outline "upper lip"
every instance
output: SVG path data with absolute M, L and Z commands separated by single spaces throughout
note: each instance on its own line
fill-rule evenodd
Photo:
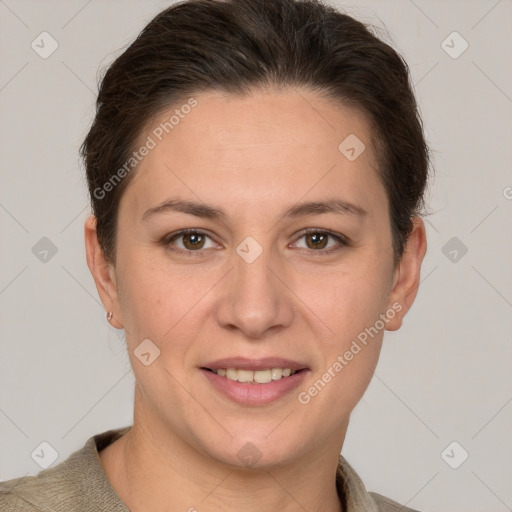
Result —
M 232 357 L 221 359 L 206 363 L 203 367 L 212 370 L 224 369 L 231 368 L 256 371 L 265 369 L 278 368 L 296 370 L 306 369 L 308 366 L 300 362 L 278 357 L 268 357 L 255 359 L 251 359 L 243 357 Z

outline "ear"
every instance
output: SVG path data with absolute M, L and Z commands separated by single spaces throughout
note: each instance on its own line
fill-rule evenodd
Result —
M 392 289 L 389 299 L 388 308 L 397 311 L 397 315 L 386 324 L 386 330 L 393 331 L 397 330 L 401 327 L 403 318 L 411 307 L 416 297 L 420 281 L 420 275 L 421 265 L 426 252 L 427 246 L 425 227 L 423 220 L 418 217 L 414 217 L 413 222 L 414 226 L 407 243 L 399 263 L 394 271 Z
M 93 277 L 101 300 L 107 312 L 112 312 L 113 316 L 110 322 L 112 326 L 119 329 L 123 328 L 121 309 L 117 288 L 117 282 L 115 268 L 112 263 L 107 260 L 101 247 L 98 241 L 96 226 L 97 220 L 95 216 L 91 216 L 86 219 L 84 227 L 84 233 L 87 263 Z

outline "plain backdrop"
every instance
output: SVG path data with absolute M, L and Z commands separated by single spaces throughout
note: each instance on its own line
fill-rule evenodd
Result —
M 418 296 L 400 331 L 386 334 L 381 357 L 372 385 L 353 413 L 343 452 L 369 488 L 422 511 L 487 512 L 512 510 L 512 357 L 511 339 L 512 317 L 512 61 L 511 0 L 377 0 L 333 3 L 361 20 L 381 27 L 381 36 L 404 56 L 410 67 L 427 134 L 434 155 L 435 179 L 427 199 L 432 214 L 427 218 L 428 246 Z M 89 210 L 83 168 L 76 153 L 92 119 L 99 69 L 112 61 L 154 15 L 170 3 L 162 1 L 78 0 L 58 1 L 0 0 L 0 212 L 1 234 L 0 297 L 0 481 L 41 471 L 31 454 L 45 441 L 57 451 L 55 466 L 97 432 L 132 424 L 134 383 L 122 333 L 109 326 L 84 257 L 83 224 Z M 44 59 L 31 45 L 44 36 L 46 52 L 57 42 L 57 49 Z

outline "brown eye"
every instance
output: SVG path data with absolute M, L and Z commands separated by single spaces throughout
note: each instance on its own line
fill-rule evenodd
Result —
M 305 235 L 306 244 L 308 248 L 315 249 L 323 249 L 326 247 L 329 235 L 319 232 L 309 233 Z
M 307 250 L 311 253 L 318 253 L 318 255 L 325 255 L 342 249 L 345 247 L 350 245 L 348 240 L 343 235 L 317 229 L 310 228 L 302 233 L 302 235 L 298 238 L 296 243 L 299 248 Z M 305 244 L 298 243 L 304 239 Z
M 199 233 L 188 233 L 183 235 L 182 234 L 183 240 L 183 244 L 188 250 L 200 249 L 204 246 L 204 236 Z
M 162 243 L 172 249 L 178 250 L 182 252 L 189 253 L 195 252 L 199 253 L 203 250 L 214 248 L 215 244 L 212 240 L 210 236 L 203 232 L 192 229 L 186 229 L 167 236 L 162 241 Z

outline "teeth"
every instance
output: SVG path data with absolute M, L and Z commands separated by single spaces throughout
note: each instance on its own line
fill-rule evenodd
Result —
M 272 378 L 271 371 L 270 369 L 266 369 L 268 370 L 263 370 L 251 372 L 252 374 L 253 372 L 253 380 L 258 383 L 267 383 L 271 382 Z
M 274 380 L 279 380 L 284 377 L 287 377 L 296 373 L 296 371 L 289 369 L 275 368 L 255 371 L 231 368 L 214 370 L 212 371 L 220 376 L 225 377 L 231 380 L 247 383 L 262 383 L 260 384 L 268 383 Z
M 254 372 L 249 370 L 234 370 L 237 371 L 237 380 L 240 382 L 249 382 L 255 380 L 253 379 L 254 375 Z
M 279 368 L 273 368 L 271 371 L 271 376 L 272 380 L 280 380 L 283 374 L 283 370 Z
M 237 370 L 236 370 L 232 368 L 228 368 L 230 369 L 226 369 L 226 378 L 230 379 L 231 380 L 237 380 L 238 374 Z

